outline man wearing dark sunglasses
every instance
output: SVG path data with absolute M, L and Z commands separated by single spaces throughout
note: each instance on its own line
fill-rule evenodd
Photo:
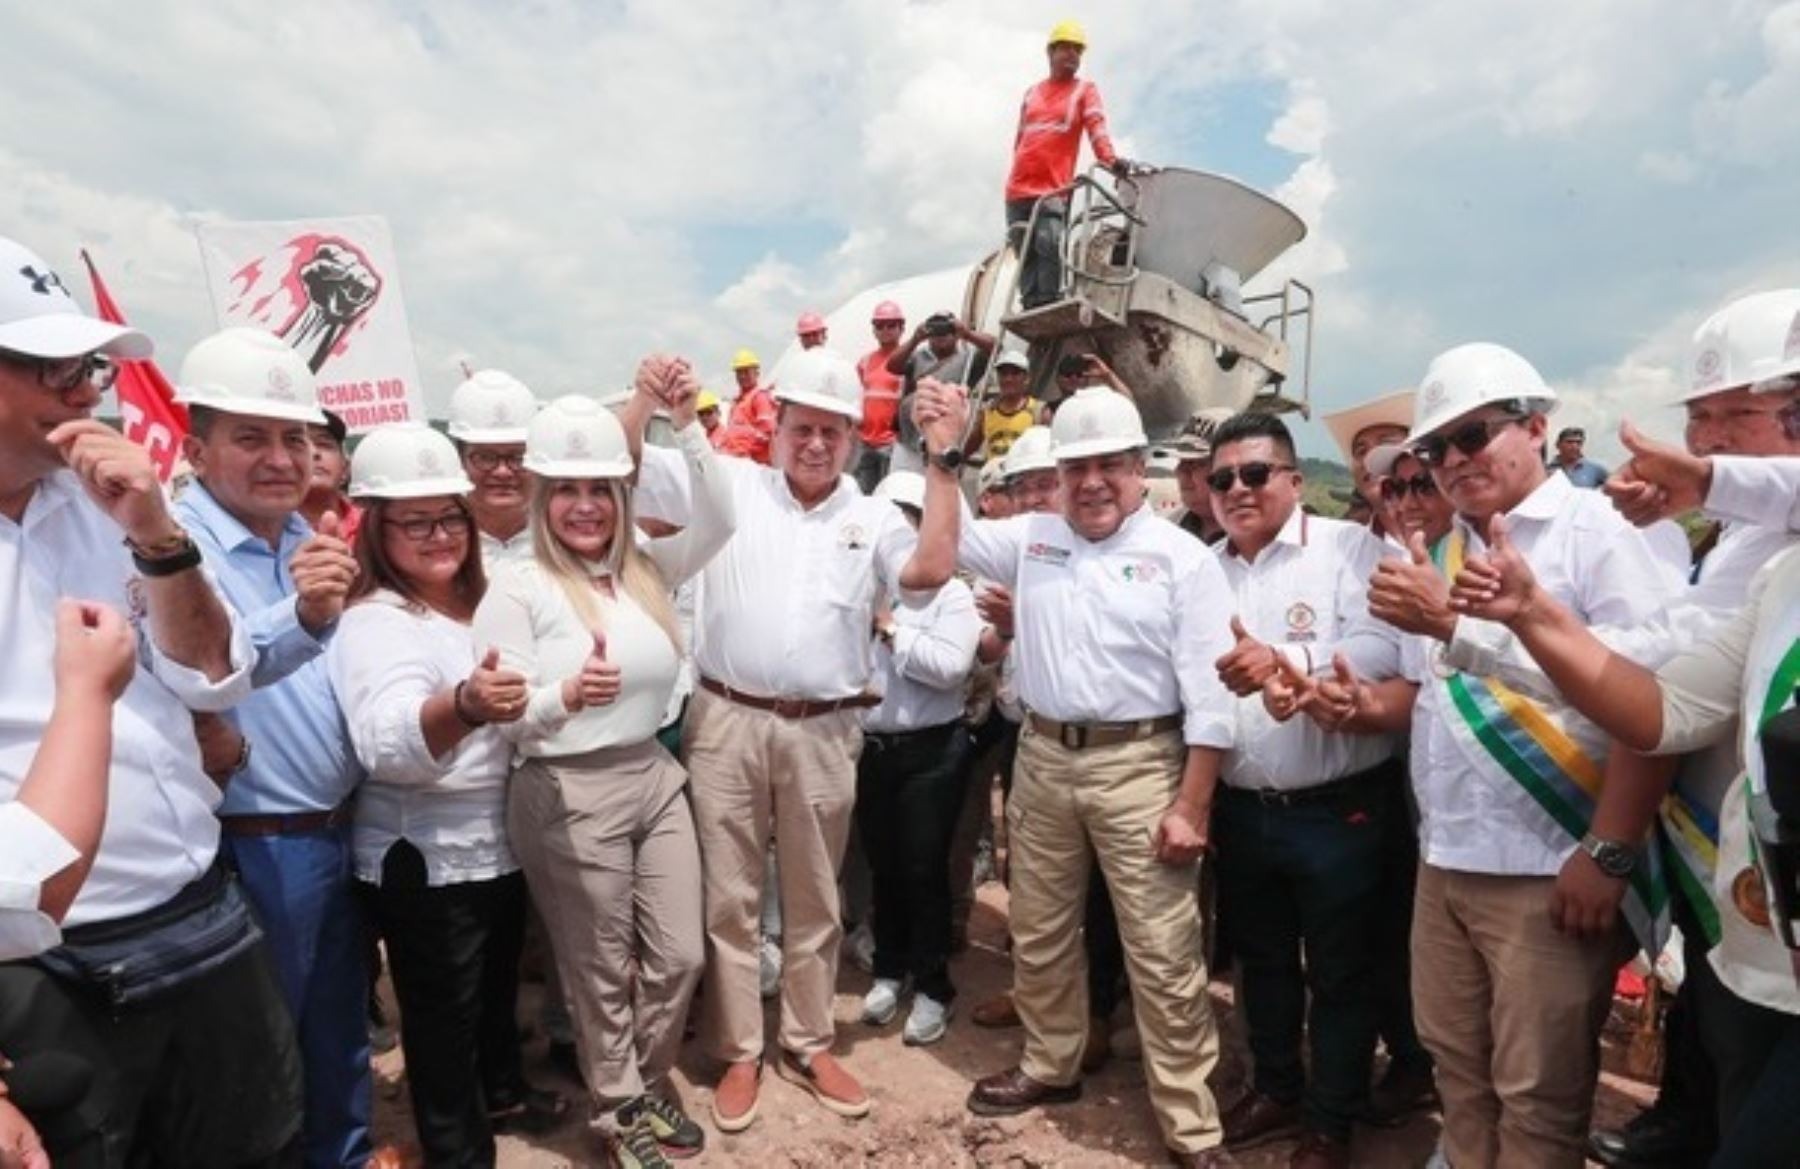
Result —
M 1304 513 L 1292 435 L 1274 414 L 1245 413 L 1227 420 L 1214 433 L 1208 486 L 1227 538 L 1216 550 L 1229 583 L 1237 642 L 1217 664 L 1221 681 L 1235 693 L 1235 748 L 1225 759 L 1215 810 L 1221 919 L 1237 961 L 1254 1066 L 1252 1088 L 1224 1113 L 1225 1140 L 1234 1148 L 1249 1147 L 1300 1131 L 1304 1137 L 1290 1164 L 1315 1169 L 1349 1166 L 1352 1124 L 1366 1109 L 1377 1024 L 1374 945 L 1391 815 L 1403 807 L 1404 774 L 1392 736 L 1330 734 L 1308 718 L 1278 722 L 1264 706 L 1261 691 L 1283 656 L 1302 673 L 1331 672 L 1337 654 L 1356 661 L 1359 672 L 1392 671 L 1398 638 L 1368 615 L 1365 584 L 1382 553 L 1382 543 L 1363 526 Z M 1301 1059 L 1304 1036 L 1311 1059 Z
M 1527 361 L 1505 347 L 1477 342 L 1438 355 L 1422 380 L 1410 446 L 1459 514 L 1433 558 L 1421 533 L 1409 536 L 1408 558 L 1383 560 L 1370 585 L 1370 611 L 1403 631 L 1401 674 L 1419 686 L 1412 717 L 1411 770 L 1420 811 L 1421 863 L 1413 929 L 1414 993 L 1419 1031 L 1435 1060 L 1445 1119 L 1443 1152 L 1452 1164 L 1580 1165 L 1598 1072 L 1598 1042 L 1616 969 L 1630 949 L 1620 930 L 1593 936 L 1562 932 L 1550 911 L 1559 873 L 1578 846 L 1629 873 L 1634 841 L 1604 840 L 1587 832 L 1594 813 L 1591 791 L 1604 773 L 1609 741 L 1553 689 L 1518 693 L 1493 675 L 1459 671 L 1445 660 L 1443 644 L 1456 637 L 1496 640 L 1505 630 L 1458 616 L 1449 608 L 1445 571 L 1484 548 L 1489 522 L 1503 514 L 1521 552 L 1554 592 L 1590 625 L 1636 626 L 1656 611 L 1679 584 L 1681 566 L 1667 562 L 1596 493 L 1581 491 L 1545 466 L 1543 451 L 1556 394 Z M 1653 890 L 1633 923 L 1650 932 Z

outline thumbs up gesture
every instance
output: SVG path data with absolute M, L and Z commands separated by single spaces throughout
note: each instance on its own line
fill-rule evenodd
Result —
M 1458 575 L 1451 596 L 1451 605 L 1457 612 L 1514 626 L 1531 615 L 1542 596 L 1538 583 L 1528 563 L 1511 541 L 1508 526 L 1503 516 L 1496 515 L 1490 520 L 1488 548 L 1485 553 L 1468 557 Z
M 1405 632 L 1428 635 L 1447 642 L 1453 633 L 1456 614 L 1449 606 L 1449 587 L 1432 562 L 1422 533 L 1415 531 L 1408 538 L 1408 557 L 1404 560 L 1394 557 L 1384 558 L 1378 564 L 1369 586 L 1368 605 L 1371 615 Z
M 1642 526 L 1701 507 L 1711 485 L 1711 460 L 1690 454 L 1683 449 L 1647 438 L 1627 419 L 1620 424 L 1620 438 L 1632 458 L 1601 487 L 1617 508 L 1631 523 Z
M 331 626 L 341 615 L 358 570 L 357 563 L 348 543 L 340 537 L 341 523 L 336 511 L 327 511 L 321 517 L 313 536 L 297 548 L 288 567 L 295 584 L 298 616 L 303 626 L 315 636 Z
M 499 649 L 490 646 L 462 687 L 460 708 L 457 713 L 469 723 L 504 722 L 516 721 L 525 711 L 527 700 L 527 680 L 518 672 L 501 668 Z
M 1267 645 L 1255 639 L 1246 629 L 1238 616 L 1234 614 L 1229 623 L 1235 641 L 1231 649 L 1217 660 L 1215 665 L 1222 683 L 1235 694 L 1244 697 L 1259 692 L 1277 669 L 1276 660 L 1280 655 Z
M 608 705 L 616 700 L 622 688 L 621 672 L 618 666 L 607 660 L 607 644 L 604 632 L 596 631 L 593 636 L 593 649 L 577 675 L 566 680 L 563 686 L 564 707 L 573 713 L 589 707 Z
M 1333 656 L 1333 671 L 1331 675 L 1317 680 L 1307 697 L 1305 708 L 1307 714 L 1324 730 L 1337 731 L 1368 706 L 1369 689 L 1341 652 Z
M 1262 689 L 1262 698 L 1265 709 L 1276 722 L 1285 722 L 1304 707 L 1314 688 L 1313 680 L 1306 675 L 1284 655 L 1276 654 L 1276 670 L 1265 683 Z

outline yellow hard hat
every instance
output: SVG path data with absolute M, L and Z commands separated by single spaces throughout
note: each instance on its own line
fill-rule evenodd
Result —
M 709 390 L 703 390 L 696 397 L 696 411 L 701 412 L 711 409 L 718 409 L 721 403 L 718 395 Z
M 1047 44 L 1068 43 L 1084 49 L 1088 46 L 1083 26 L 1076 20 L 1064 20 L 1053 26 L 1048 35 Z
M 731 366 L 734 371 L 748 368 L 759 367 L 761 363 L 755 353 L 746 347 L 737 351 L 732 360 Z

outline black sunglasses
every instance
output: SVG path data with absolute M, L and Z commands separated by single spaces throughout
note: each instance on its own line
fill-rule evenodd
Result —
M 1409 492 L 1421 498 L 1437 495 L 1437 487 L 1429 472 L 1421 472 L 1408 478 L 1388 477 L 1381 481 L 1380 490 L 1383 500 L 1389 502 L 1397 502 L 1403 499 Z
M 1265 488 L 1273 474 L 1279 471 L 1290 471 L 1294 469 L 1291 465 L 1251 462 L 1235 467 L 1226 467 L 1215 470 L 1206 477 L 1206 483 L 1213 492 L 1222 494 L 1230 491 L 1240 478 L 1246 487 L 1252 490 Z
M 41 386 L 57 394 L 66 394 L 84 385 L 101 392 L 108 390 L 115 383 L 119 369 L 109 356 L 97 353 L 68 358 L 46 358 L 0 350 L 0 357 L 10 363 L 34 369 L 37 380 Z
M 1473 457 L 1486 448 L 1500 431 L 1510 425 L 1523 424 L 1527 419 L 1517 416 L 1509 416 L 1504 418 L 1472 421 L 1445 435 L 1434 434 L 1425 436 L 1412 444 L 1412 449 L 1421 463 L 1427 467 L 1440 467 L 1452 447 L 1468 457 Z

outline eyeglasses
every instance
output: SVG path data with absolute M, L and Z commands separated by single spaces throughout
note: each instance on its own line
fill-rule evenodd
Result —
M 425 543 L 440 529 L 449 538 L 459 538 L 467 535 L 471 528 L 470 517 L 460 512 L 452 512 L 434 517 L 392 522 L 392 526 L 403 534 L 412 543 Z
M 66 394 L 84 385 L 98 392 L 104 392 L 112 387 L 118 375 L 118 367 L 109 357 L 97 353 L 69 358 L 44 358 L 7 352 L 0 355 L 15 364 L 32 366 L 35 370 L 37 380 L 42 387 L 58 394 Z
M 1471 421 L 1447 435 L 1432 434 L 1417 440 L 1413 445 L 1413 450 L 1420 462 L 1427 467 L 1441 467 L 1451 447 L 1468 457 L 1473 457 L 1485 449 L 1500 431 L 1511 425 L 1521 425 L 1527 420 L 1521 417 L 1503 418 Z
M 515 472 L 523 471 L 526 456 L 523 452 L 509 453 L 477 448 L 471 448 L 465 455 L 470 468 L 484 473 L 494 471 L 503 464 L 509 469 Z
M 1380 492 L 1383 499 L 1388 502 L 1398 502 L 1406 497 L 1409 492 L 1421 499 L 1437 495 L 1437 486 L 1429 472 L 1421 472 L 1413 476 L 1405 478 L 1395 477 L 1384 478 L 1380 485 Z
M 1213 492 L 1222 494 L 1230 491 L 1240 478 L 1247 489 L 1256 490 L 1265 487 L 1275 472 L 1295 470 L 1291 465 L 1251 462 L 1234 467 L 1226 467 L 1215 470 L 1206 477 L 1207 484 Z

